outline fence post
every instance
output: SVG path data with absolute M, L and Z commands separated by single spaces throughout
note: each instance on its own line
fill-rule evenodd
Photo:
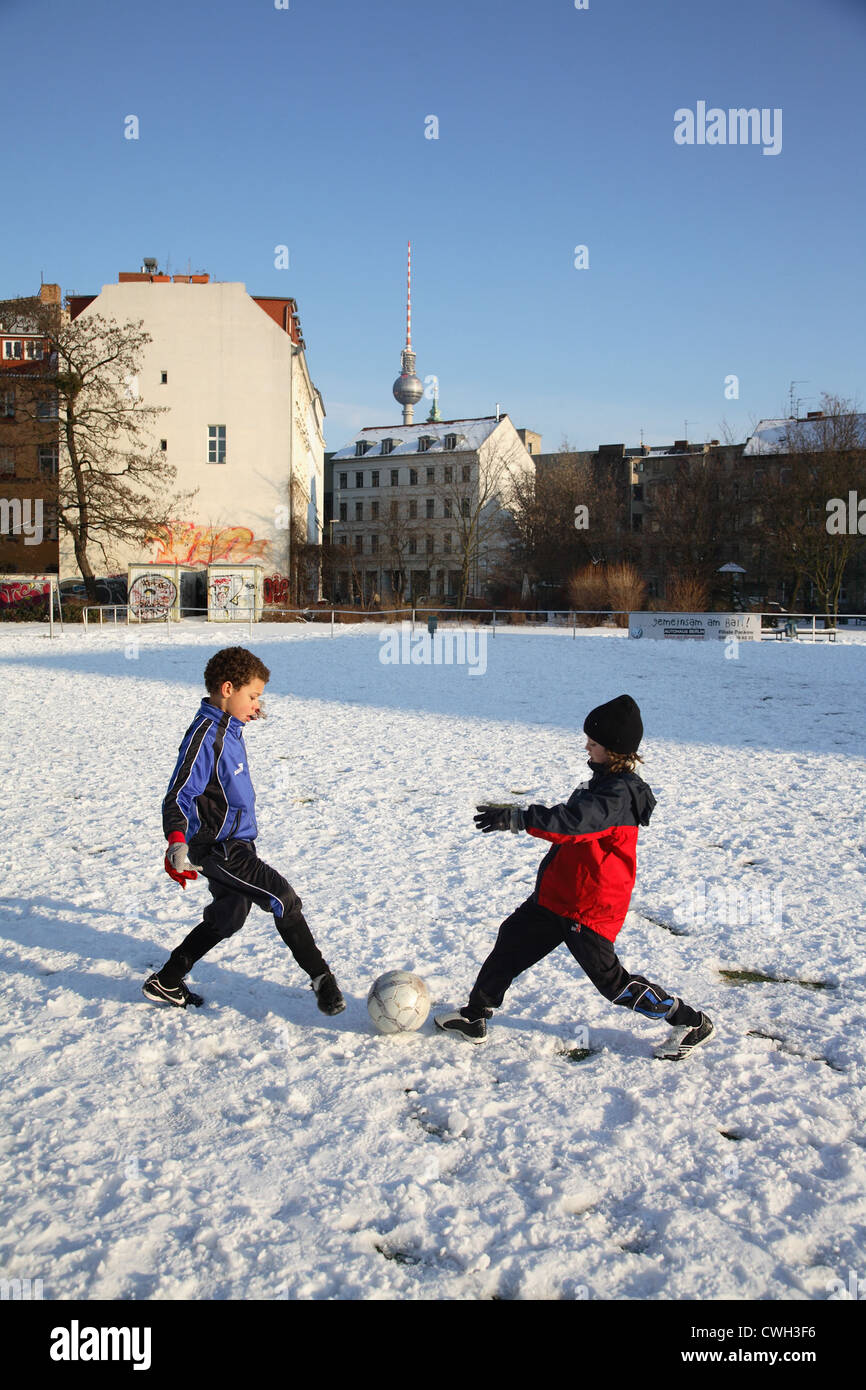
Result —
M 331 628 L 330 635 L 333 639 L 334 635 L 335 617 L 335 610 L 332 608 L 331 612 L 330 627 Z
M 49 637 L 53 639 L 54 633 L 54 582 L 52 578 L 49 578 Z
M 573 639 L 576 638 L 576 611 L 572 611 L 571 618 L 572 616 Z
M 412 615 L 411 620 L 411 634 L 414 635 L 415 627 L 415 621 L 416 609 L 413 607 L 411 611 Z
M 85 605 L 82 609 L 82 613 L 83 631 L 86 636 L 88 628 L 87 611 L 87 606 Z

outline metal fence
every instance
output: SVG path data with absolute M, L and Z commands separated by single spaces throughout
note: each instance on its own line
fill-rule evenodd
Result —
M 216 620 L 229 627 L 245 624 L 251 638 L 255 623 L 282 620 L 303 623 L 328 623 L 332 637 L 338 625 L 409 623 L 413 634 L 418 623 L 437 627 L 485 626 L 495 638 L 498 631 L 509 628 L 546 626 L 569 629 L 575 639 L 579 627 L 602 626 L 628 629 L 628 610 L 536 610 L 429 607 L 408 607 L 378 610 L 361 610 L 335 607 L 296 608 L 260 606 L 234 609 L 234 617 Z M 866 614 L 841 614 L 834 624 L 825 615 L 779 612 L 750 614 L 761 618 L 761 639 L 834 641 L 839 627 L 866 627 Z M 124 604 L 75 605 L 86 633 L 90 626 L 147 625 L 159 624 L 168 629 L 174 620 L 169 609 L 162 615 L 140 616 Z M 181 617 L 208 617 L 208 608 L 183 608 Z M 97 614 L 95 622 L 88 615 Z

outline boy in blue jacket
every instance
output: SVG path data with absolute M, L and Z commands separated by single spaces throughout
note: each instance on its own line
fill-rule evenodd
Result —
M 164 864 L 167 874 L 183 888 L 201 872 L 207 880 L 212 900 L 204 910 L 202 922 L 175 948 L 165 965 L 145 981 L 142 991 L 149 1000 L 178 1007 L 201 1006 L 203 998 L 189 990 L 182 980 L 195 963 L 218 943 L 241 929 L 253 904 L 273 914 L 278 932 L 310 979 L 320 1011 L 333 1016 L 346 1007 L 333 973 L 322 957 L 301 910 L 301 902 L 287 880 L 256 856 L 255 800 L 243 739 L 243 725 L 260 716 L 260 700 L 270 673 L 260 659 L 242 647 L 223 648 L 208 662 L 203 676 L 208 694 L 184 737 L 163 805 L 163 824 L 168 843 Z

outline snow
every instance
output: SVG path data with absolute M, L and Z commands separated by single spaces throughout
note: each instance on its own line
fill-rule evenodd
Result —
M 492 417 L 434 422 L 422 421 L 413 425 L 396 424 L 378 427 L 364 427 L 350 443 L 333 454 L 333 460 L 342 463 L 350 462 L 356 457 L 355 448 L 358 441 L 380 446 L 383 440 L 393 437 L 395 444 L 390 453 L 384 456 L 374 447 L 364 457 L 369 460 L 377 458 L 418 455 L 418 439 L 427 436 L 434 441 L 426 452 L 431 454 L 439 452 L 455 452 L 444 448 L 445 437 L 455 434 L 457 450 L 477 451 L 507 417 L 503 414 L 499 419 Z
M 739 644 L 635 642 L 618 632 L 501 631 L 487 642 L 485 680 L 462 666 L 383 665 L 375 629 L 261 626 L 254 633 L 188 622 L 172 628 L 68 630 L 53 642 L 35 625 L 0 629 L 7 698 L 0 909 L 2 1020 L 0 1276 L 43 1280 L 45 1299 L 255 1300 L 850 1299 L 841 1286 L 862 1263 L 866 1208 L 864 1072 L 864 634 L 840 634 L 836 644 Z M 432 1015 L 419 1033 L 390 1039 L 374 1033 L 364 1003 L 372 979 L 395 967 L 424 977 L 436 1008 L 461 1004 L 502 919 L 529 893 L 544 845 L 527 836 L 476 834 L 471 812 L 479 799 L 556 802 L 587 777 L 581 724 L 588 708 L 626 690 L 640 702 L 646 729 L 643 773 L 660 800 L 650 828 L 640 833 L 637 889 L 616 949 L 626 964 L 711 1012 L 717 1038 L 682 1065 L 652 1059 L 667 1029 L 608 1005 L 562 948 L 516 982 L 481 1048 L 435 1033 Z M 238 641 L 269 664 L 268 717 L 245 732 L 258 800 L 261 855 L 288 876 L 349 1002 L 345 1014 L 326 1019 L 268 917 L 254 908 L 243 930 L 197 965 L 190 980 L 207 998 L 202 1010 L 168 1011 L 147 1004 L 139 985 L 198 920 L 207 890 L 199 880 L 184 894 L 163 874 L 160 805 L 179 743 L 201 697 L 201 670 L 213 649 Z M 732 982 L 719 971 L 760 972 L 771 981 Z

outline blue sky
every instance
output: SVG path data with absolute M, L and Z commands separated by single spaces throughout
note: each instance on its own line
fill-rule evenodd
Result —
M 406 241 L 413 243 L 413 338 L 419 376 L 437 375 L 444 418 L 492 414 L 498 401 L 516 423 L 541 432 L 544 448 L 674 439 L 745 438 L 757 418 L 787 413 L 791 380 L 804 413 L 827 390 L 864 405 L 866 189 L 863 171 L 866 0 L 594 0 L 582 11 L 570 0 L 441 0 L 435 5 L 376 0 L 290 0 L 286 10 L 267 0 L 150 0 L 141 6 L 114 0 L 0 0 L 5 187 L 0 297 L 34 293 L 42 277 L 70 293 L 92 293 L 150 255 L 175 272 L 199 269 L 258 293 L 297 298 L 311 373 L 325 400 L 327 448 L 340 448 L 359 427 L 399 421 L 391 390 L 404 338 Z M 675 144 L 675 111 L 712 107 L 781 110 L 782 152 L 766 156 L 761 145 Z M 278 245 L 289 246 L 289 269 L 274 267 Z M 129 115 L 139 118 L 139 139 L 123 138 Z M 576 246 L 588 247 L 588 268 L 574 267 Z M 425 138 L 430 115 L 438 119 L 438 139 Z M 730 376 L 738 377 L 738 398 L 724 395 Z

